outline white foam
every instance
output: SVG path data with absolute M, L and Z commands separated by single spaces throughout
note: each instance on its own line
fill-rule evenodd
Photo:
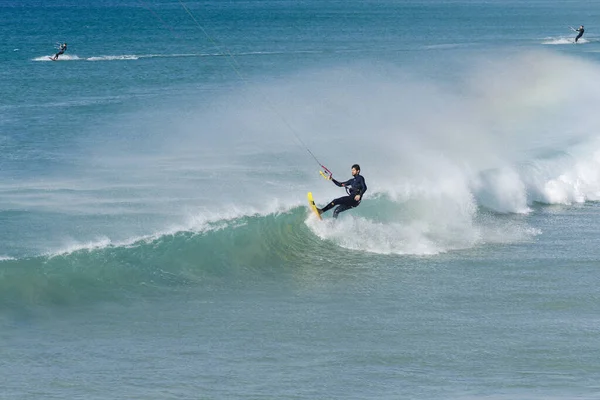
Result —
M 98 56 L 86 58 L 85 60 L 90 61 L 104 61 L 125 60 L 137 60 L 141 57 L 140 56 L 134 55 L 107 55 L 103 56 Z
M 480 241 L 480 233 L 474 229 L 460 230 L 450 229 L 449 226 L 423 220 L 414 220 L 408 223 L 377 223 L 366 218 L 349 215 L 342 215 L 336 220 L 328 218 L 318 222 L 315 218 L 309 217 L 306 222 L 313 232 L 322 239 L 331 241 L 344 248 L 381 254 L 396 254 L 431 255 L 453 250 L 471 247 Z
M 44 255 L 52 257 L 57 256 L 67 255 L 78 251 L 87 250 L 92 250 L 105 248 L 112 245 L 111 240 L 107 237 L 101 237 L 95 240 L 84 242 L 79 242 L 73 239 L 72 239 L 67 243 L 62 248 L 58 250 L 45 253 Z
M 571 37 L 557 37 L 559 38 L 547 37 L 549 38 L 545 38 L 542 44 L 549 45 L 559 45 L 570 44 L 574 44 L 574 39 Z
M 63 61 L 75 61 L 82 60 L 76 55 L 71 55 L 63 54 L 56 60 L 54 60 L 50 59 L 54 57 L 54 55 L 43 56 L 35 58 L 31 61 L 39 61 L 43 62 L 50 61 L 54 62 Z
M 574 160 L 572 165 L 565 167 L 562 173 L 555 177 L 538 181 L 538 185 L 536 188 L 540 197 L 536 200 L 550 204 L 563 204 L 582 203 L 586 201 L 596 201 L 600 200 L 600 150 L 596 150 L 591 156 Z
M 112 55 L 108 55 L 92 56 L 84 58 L 79 58 L 78 56 L 66 54 L 60 56 L 57 61 L 83 60 L 90 61 L 128 61 L 149 58 L 177 58 L 200 57 L 220 57 L 227 56 L 227 54 L 219 53 L 176 53 L 174 54 L 142 54 L 138 55 L 134 54 Z M 255 52 L 248 52 L 236 54 L 236 56 L 269 55 L 287 54 L 287 52 L 264 52 L 259 51 Z M 45 56 L 34 58 L 33 61 L 53 61 L 50 59 L 53 55 Z M 310 51 L 302 51 L 294 52 L 294 54 L 306 54 L 317 53 L 314 51 Z M 19 49 L 15 49 L 16 52 Z
M 509 167 L 505 167 L 486 173 L 477 175 L 472 182 L 472 187 L 476 195 L 478 203 L 487 208 L 500 213 L 513 213 L 524 214 L 529 213 L 531 209 L 528 204 L 527 189 L 518 172 Z
M 105 236 L 89 241 L 79 241 L 70 237 L 59 249 L 46 251 L 44 255 L 50 257 L 62 256 L 81 251 L 88 251 L 99 250 L 112 247 L 133 247 L 154 242 L 163 237 L 185 232 L 197 234 L 203 234 L 243 225 L 242 218 L 247 217 L 265 216 L 275 213 L 287 212 L 291 208 L 276 200 L 261 207 L 231 207 L 220 212 L 207 209 L 197 210 L 187 218 L 185 222 L 180 224 L 174 224 L 165 229 L 146 235 L 133 236 L 123 240 L 115 240 Z
M 433 209 L 426 207 L 420 210 L 416 210 L 410 206 L 401 203 L 396 206 L 404 212 L 402 221 L 394 220 L 395 214 L 392 210 L 387 221 L 378 222 L 368 217 L 359 216 L 361 210 L 357 209 L 340 214 L 337 220 L 330 218 L 330 214 L 326 214 L 321 222 L 310 212 L 305 222 L 312 232 L 322 239 L 330 241 L 343 248 L 380 254 L 429 255 L 470 248 L 490 243 L 513 243 L 529 241 L 535 236 L 541 234 L 540 230 L 531 227 L 522 221 L 506 220 L 493 215 L 479 215 L 474 212 L 468 212 L 462 215 L 454 214 L 456 210 L 447 208 Z
M 542 43 L 542 44 L 547 45 L 556 45 L 575 44 L 575 42 L 574 37 L 556 37 L 558 38 L 549 37 L 547 38 L 546 37 Z M 580 38 L 577 43 L 578 44 L 590 43 L 589 42 L 588 40 L 584 38 Z

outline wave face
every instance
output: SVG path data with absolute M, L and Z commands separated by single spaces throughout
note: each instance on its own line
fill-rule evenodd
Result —
M 335 263 L 363 264 L 371 262 L 380 254 L 426 255 L 454 249 L 468 248 L 484 242 L 508 243 L 529 240 L 539 232 L 516 220 L 492 215 L 480 215 L 473 226 L 428 224 L 426 206 L 413 204 L 403 210 L 405 222 L 375 222 L 377 214 L 371 214 L 375 208 L 393 208 L 395 204 L 388 199 L 380 198 L 372 201 L 371 205 L 351 215 L 335 220 L 318 221 L 305 207 L 296 207 L 286 212 L 241 217 L 207 223 L 202 231 L 182 231 L 153 237 L 139 238 L 128 243 L 112 243 L 108 240 L 73 246 L 54 254 L 16 259 L 7 257 L 0 260 L 0 306 L 9 308 L 33 305 L 62 305 L 116 301 L 189 287 L 199 287 L 208 290 L 217 286 L 229 286 L 272 277 L 279 279 L 288 275 L 301 274 L 305 275 L 317 270 L 321 277 Z
M 57 254 L 18 259 L 5 258 L 0 264 L 0 306 L 11 307 L 36 304 L 64 305 L 127 299 L 135 295 L 151 294 L 165 290 L 189 286 L 233 285 L 238 280 L 254 279 L 258 276 L 270 273 L 271 268 L 283 269 L 273 273 L 285 273 L 284 268 L 293 268 L 294 264 L 310 263 L 327 252 L 302 222 L 305 217 L 305 209 L 297 209 L 292 212 L 266 216 L 252 216 L 209 224 L 204 232 L 180 232 L 153 238 L 140 239 L 130 244 L 98 244 L 70 250 Z

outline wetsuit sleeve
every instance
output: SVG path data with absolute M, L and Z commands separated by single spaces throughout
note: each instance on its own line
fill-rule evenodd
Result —
M 339 182 L 333 178 L 331 179 L 334 184 L 339 187 L 343 187 L 349 185 L 351 183 L 352 179 L 349 180 L 344 182 Z

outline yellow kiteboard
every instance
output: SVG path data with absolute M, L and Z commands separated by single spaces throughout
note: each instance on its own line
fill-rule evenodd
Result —
M 307 197 L 309 205 L 309 206 L 311 209 L 319 219 L 320 220 L 322 220 L 322 218 L 315 204 L 313 197 L 312 192 L 308 192 Z

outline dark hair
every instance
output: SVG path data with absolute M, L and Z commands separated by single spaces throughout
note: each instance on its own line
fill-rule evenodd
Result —
M 360 167 L 359 164 L 355 164 L 350 168 L 357 169 L 355 170 L 360 171 Z

